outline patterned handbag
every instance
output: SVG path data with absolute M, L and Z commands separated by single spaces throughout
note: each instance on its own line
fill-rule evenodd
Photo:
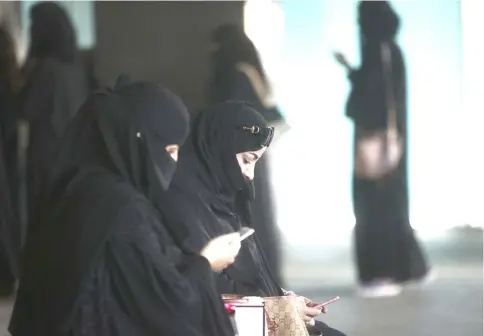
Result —
M 268 316 L 268 322 L 269 336 L 310 336 L 305 323 L 299 313 L 300 298 L 296 296 L 277 296 L 273 297 L 264 297 L 265 305 L 265 309 Z

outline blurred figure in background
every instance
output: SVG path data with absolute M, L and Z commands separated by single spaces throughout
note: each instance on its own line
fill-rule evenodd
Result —
M 18 98 L 19 105 L 17 118 L 29 123 L 27 158 L 27 218 L 33 214 L 41 187 L 42 181 L 49 170 L 56 146 L 62 135 L 66 126 L 75 114 L 87 95 L 88 91 L 88 85 L 83 66 L 78 56 L 75 31 L 67 14 L 59 5 L 49 2 L 40 2 L 31 9 L 30 46 L 24 70 L 26 78 L 26 84 Z
M 397 169 L 381 180 L 369 180 L 360 178 L 353 174 L 353 201 L 356 220 L 356 256 L 359 281 L 361 286 L 360 293 L 365 296 L 389 296 L 399 294 L 404 283 L 423 279 L 429 270 L 409 221 L 407 170 L 407 102 L 405 66 L 402 53 L 395 40 L 400 26 L 400 19 L 386 1 L 361 1 L 358 9 L 362 51 L 362 63 L 359 69 L 352 69 L 342 54 L 336 54 L 337 61 L 348 70 L 352 88 L 347 105 L 347 116 L 355 123 L 355 128 L 369 131 L 386 129 L 388 120 L 387 90 L 392 90 L 395 98 L 397 129 L 404 142 L 404 153 Z M 386 85 L 383 60 L 381 52 L 382 44 L 387 44 L 391 53 L 391 85 Z M 357 148 L 359 139 L 355 136 L 355 148 Z
M 7 140 L 14 127 L 12 120 L 13 108 L 13 103 L 15 95 L 20 86 L 20 71 L 16 57 L 14 44 L 10 35 L 6 28 L 0 25 L 0 297 L 8 296 L 13 293 L 15 281 L 18 275 L 18 253 L 20 246 L 20 230 L 19 225 L 12 202 L 16 195 L 11 191 L 15 190 L 16 154 L 16 147 L 15 143 L 9 144 Z
M 276 131 L 276 136 L 288 128 L 276 105 L 272 101 L 271 87 L 255 46 L 239 26 L 227 24 L 219 27 L 212 33 L 212 41 L 217 45 L 212 57 L 212 81 L 210 87 L 210 103 L 212 104 L 229 100 L 249 101 L 263 116 Z M 260 240 L 263 251 L 278 283 L 282 284 L 281 263 L 282 254 L 280 234 L 277 224 L 275 206 L 272 195 L 270 175 L 270 158 L 267 154 L 259 160 L 255 170 L 254 184 L 255 188 L 255 198 L 251 205 L 253 218 L 252 222 Z

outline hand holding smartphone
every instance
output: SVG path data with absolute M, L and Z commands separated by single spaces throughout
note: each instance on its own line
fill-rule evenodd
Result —
M 339 295 L 334 297 L 324 302 L 320 303 L 312 303 L 311 302 L 310 307 L 318 309 L 322 308 L 340 299 Z
M 240 235 L 240 241 L 242 241 L 252 235 L 255 231 L 254 229 L 247 227 L 243 227 L 238 231 Z

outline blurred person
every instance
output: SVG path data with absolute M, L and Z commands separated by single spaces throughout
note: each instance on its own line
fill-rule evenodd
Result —
M 211 270 L 219 272 L 232 263 L 240 248 L 240 234 L 221 235 L 203 244 L 195 253 L 183 254 L 175 247 L 162 224 L 163 220 L 153 204 L 168 187 L 175 172 L 179 146 L 184 142 L 189 127 L 187 110 L 179 98 L 164 87 L 146 82 L 132 82 L 125 76 L 119 78 L 115 89 L 106 89 L 90 96 L 70 125 L 60 145 L 39 218 L 42 227 L 29 236 L 25 250 L 25 264 L 9 329 L 13 336 L 112 336 L 134 335 L 234 336 L 233 331 L 222 301 L 216 290 Z
M 353 69 L 342 54 L 336 54 L 337 61 L 348 70 L 352 89 L 348 100 L 346 114 L 355 123 L 355 130 L 371 131 L 385 129 L 388 121 L 387 90 L 392 90 L 395 98 L 397 127 L 399 135 L 403 138 L 404 148 L 403 156 L 396 170 L 379 180 L 369 180 L 353 175 L 353 201 L 356 220 L 355 232 L 356 244 L 356 260 L 361 294 L 365 296 L 390 296 L 400 294 L 402 285 L 410 281 L 419 281 L 425 277 L 429 269 L 415 236 L 409 220 L 407 168 L 408 149 L 407 142 L 407 108 L 406 73 L 403 55 L 395 40 L 400 26 L 400 20 L 387 1 L 361 1 L 358 8 L 362 53 L 362 65 L 357 69 Z M 385 84 L 384 66 L 381 52 L 382 44 L 386 44 L 391 52 L 391 87 Z M 355 150 L 358 145 L 359 138 L 355 132 Z
M 180 152 L 179 167 L 170 188 L 163 196 L 163 201 L 159 208 L 166 219 L 165 223 L 177 244 L 185 251 L 192 253 L 199 250 L 213 237 L 238 231 L 244 226 L 253 227 L 250 204 L 254 197 L 254 188 L 252 182 L 255 175 L 254 170 L 257 162 L 264 155 L 274 136 L 274 130 L 261 115 L 248 102 L 228 101 L 213 106 L 200 113 L 193 123 L 191 134 Z M 235 294 L 264 297 L 273 296 L 282 296 L 286 293 L 278 284 L 260 247 L 257 232 L 243 241 L 242 247 L 235 263 L 221 273 L 215 275 L 220 294 Z M 320 310 L 308 307 L 303 304 L 300 311 L 303 318 L 308 324 L 316 324 L 308 327 L 316 335 L 322 333 L 326 336 L 343 335 L 320 321 L 314 322 L 314 317 L 320 314 Z M 179 226 L 188 229 L 180 235 Z
M 89 91 L 94 91 L 100 88 L 99 80 L 96 76 L 95 71 L 95 57 L 94 49 L 86 49 L 88 50 L 83 50 L 80 52 L 83 62 L 86 73 L 86 77 L 88 82 Z
M 56 146 L 60 139 L 68 123 L 75 114 L 86 97 L 88 92 L 88 85 L 84 70 L 77 51 L 76 35 L 70 19 L 62 7 L 52 2 L 42 2 L 33 6 L 30 13 L 31 22 L 30 33 L 30 44 L 26 62 L 23 70 L 26 77 L 26 84 L 20 93 L 18 99 L 18 119 L 26 121 L 29 126 L 28 136 L 27 162 L 27 217 L 33 214 L 40 191 L 43 179 L 47 176 Z
M 14 293 L 15 283 L 18 276 L 19 235 L 20 233 L 18 219 L 15 213 L 14 206 L 12 202 L 15 196 L 15 178 L 16 148 L 15 143 L 11 144 L 15 147 L 9 152 L 10 147 L 7 141 L 11 132 L 13 127 L 12 123 L 13 105 L 14 98 L 20 86 L 21 78 L 16 56 L 14 43 L 6 27 L 0 26 L 0 297 L 9 296 Z
M 216 48 L 212 56 L 212 81 L 210 85 L 210 100 L 212 104 L 230 100 L 249 101 L 275 129 L 278 136 L 288 128 L 279 110 L 273 101 L 270 83 L 264 70 L 256 47 L 240 27 L 230 24 L 219 26 L 212 34 L 212 40 Z M 262 249 L 278 283 L 282 283 L 281 259 L 282 255 L 280 233 L 277 225 L 275 203 L 272 195 L 269 152 L 259 160 L 255 170 L 255 198 L 252 204 L 252 221 L 262 245 Z

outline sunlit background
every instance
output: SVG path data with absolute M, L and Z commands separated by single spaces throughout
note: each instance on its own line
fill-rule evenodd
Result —
M 273 82 L 278 101 L 292 128 L 273 149 L 273 182 L 277 197 L 278 221 L 286 236 L 294 243 L 316 244 L 347 236 L 354 225 L 351 200 L 352 137 L 352 124 L 344 117 L 344 107 L 349 91 L 346 74 L 334 60 L 333 51 L 342 51 L 355 66 L 359 65 L 359 39 L 356 25 L 357 1 L 316 0 L 275 2 L 253 0 L 246 5 L 245 20 L 247 33 L 257 45 Z M 406 58 L 409 94 L 409 178 L 411 219 L 413 227 L 422 235 L 434 235 L 456 226 L 467 225 L 483 227 L 484 216 L 478 205 L 477 189 L 484 188 L 482 164 L 470 158 L 476 155 L 476 146 L 483 138 L 478 129 L 483 121 L 476 95 L 478 82 L 474 75 L 482 59 L 475 56 L 477 27 L 476 9 L 483 4 L 475 1 L 436 0 L 391 2 L 403 21 L 399 41 Z M 467 73 L 462 67 L 465 58 Z
M 359 42 L 356 21 L 356 0 L 321 0 L 287 1 L 253 0 L 247 2 L 245 10 L 245 27 L 247 33 L 257 46 L 272 82 L 277 101 L 292 128 L 272 150 L 273 180 L 277 202 L 278 222 L 284 233 L 293 243 L 318 244 L 323 240 L 333 241 L 347 236 L 354 225 L 351 200 L 352 124 L 344 117 L 344 108 L 349 89 L 346 73 L 333 59 L 333 51 L 342 51 L 356 67 L 359 63 Z M 391 1 L 403 21 L 399 39 L 406 58 L 409 94 L 409 159 L 410 203 L 412 226 L 422 235 L 436 235 L 451 227 L 464 225 L 484 227 L 484 215 L 479 207 L 480 197 L 471 197 L 484 188 L 484 164 L 477 157 L 476 145 L 484 142 L 484 135 L 478 130 L 484 120 L 481 112 L 479 67 L 483 56 L 475 42 L 480 39 L 480 19 L 477 15 L 484 5 L 482 1 L 427 0 L 423 1 Z M 90 48 L 95 45 L 94 9 L 92 1 L 59 1 L 67 8 L 77 29 L 81 48 Z M 28 42 L 29 10 L 37 1 L 22 1 L 22 42 L 20 46 L 21 56 L 25 55 Z
M 333 59 L 334 50 L 343 52 L 354 66 L 359 66 L 359 41 L 356 23 L 357 0 L 248 0 L 245 5 L 245 30 L 258 48 L 266 70 L 272 82 L 275 97 L 291 128 L 272 149 L 273 183 L 277 205 L 278 222 L 284 234 L 282 271 L 287 287 L 318 302 L 338 294 L 341 298 L 323 318 L 325 322 L 351 335 L 482 335 L 482 230 L 446 230 L 458 226 L 484 227 L 484 214 L 481 210 L 481 194 L 484 189 L 484 161 L 479 147 L 484 143 L 483 108 L 484 49 L 482 44 L 484 0 L 405 0 L 391 1 L 402 20 L 399 42 L 405 55 L 408 79 L 409 119 L 409 168 L 411 220 L 436 278 L 431 284 L 417 288 L 406 288 L 402 296 L 379 300 L 366 300 L 355 295 L 355 272 L 350 235 L 355 222 L 351 200 L 352 142 L 353 127 L 343 112 L 350 88 L 345 71 Z M 180 4 L 107 3 L 90 1 L 56 1 L 66 8 L 77 31 L 79 46 L 100 85 L 111 84 L 120 71 L 126 71 L 135 77 L 165 82 L 195 110 L 203 105 L 209 76 L 209 33 L 223 22 L 240 23 L 242 4 L 226 3 L 200 5 L 199 1 Z M 22 63 L 27 53 L 30 8 L 38 1 L 21 1 L 12 3 L 0 2 L 0 18 L 11 26 Z M 0 335 L 7 326 L 13 301 L 0 301 Z M 459 302 L 458 309 L 449 309 L 449 302 Z M 125 26 L 127 18 L 132 19 L 129 26 Z

